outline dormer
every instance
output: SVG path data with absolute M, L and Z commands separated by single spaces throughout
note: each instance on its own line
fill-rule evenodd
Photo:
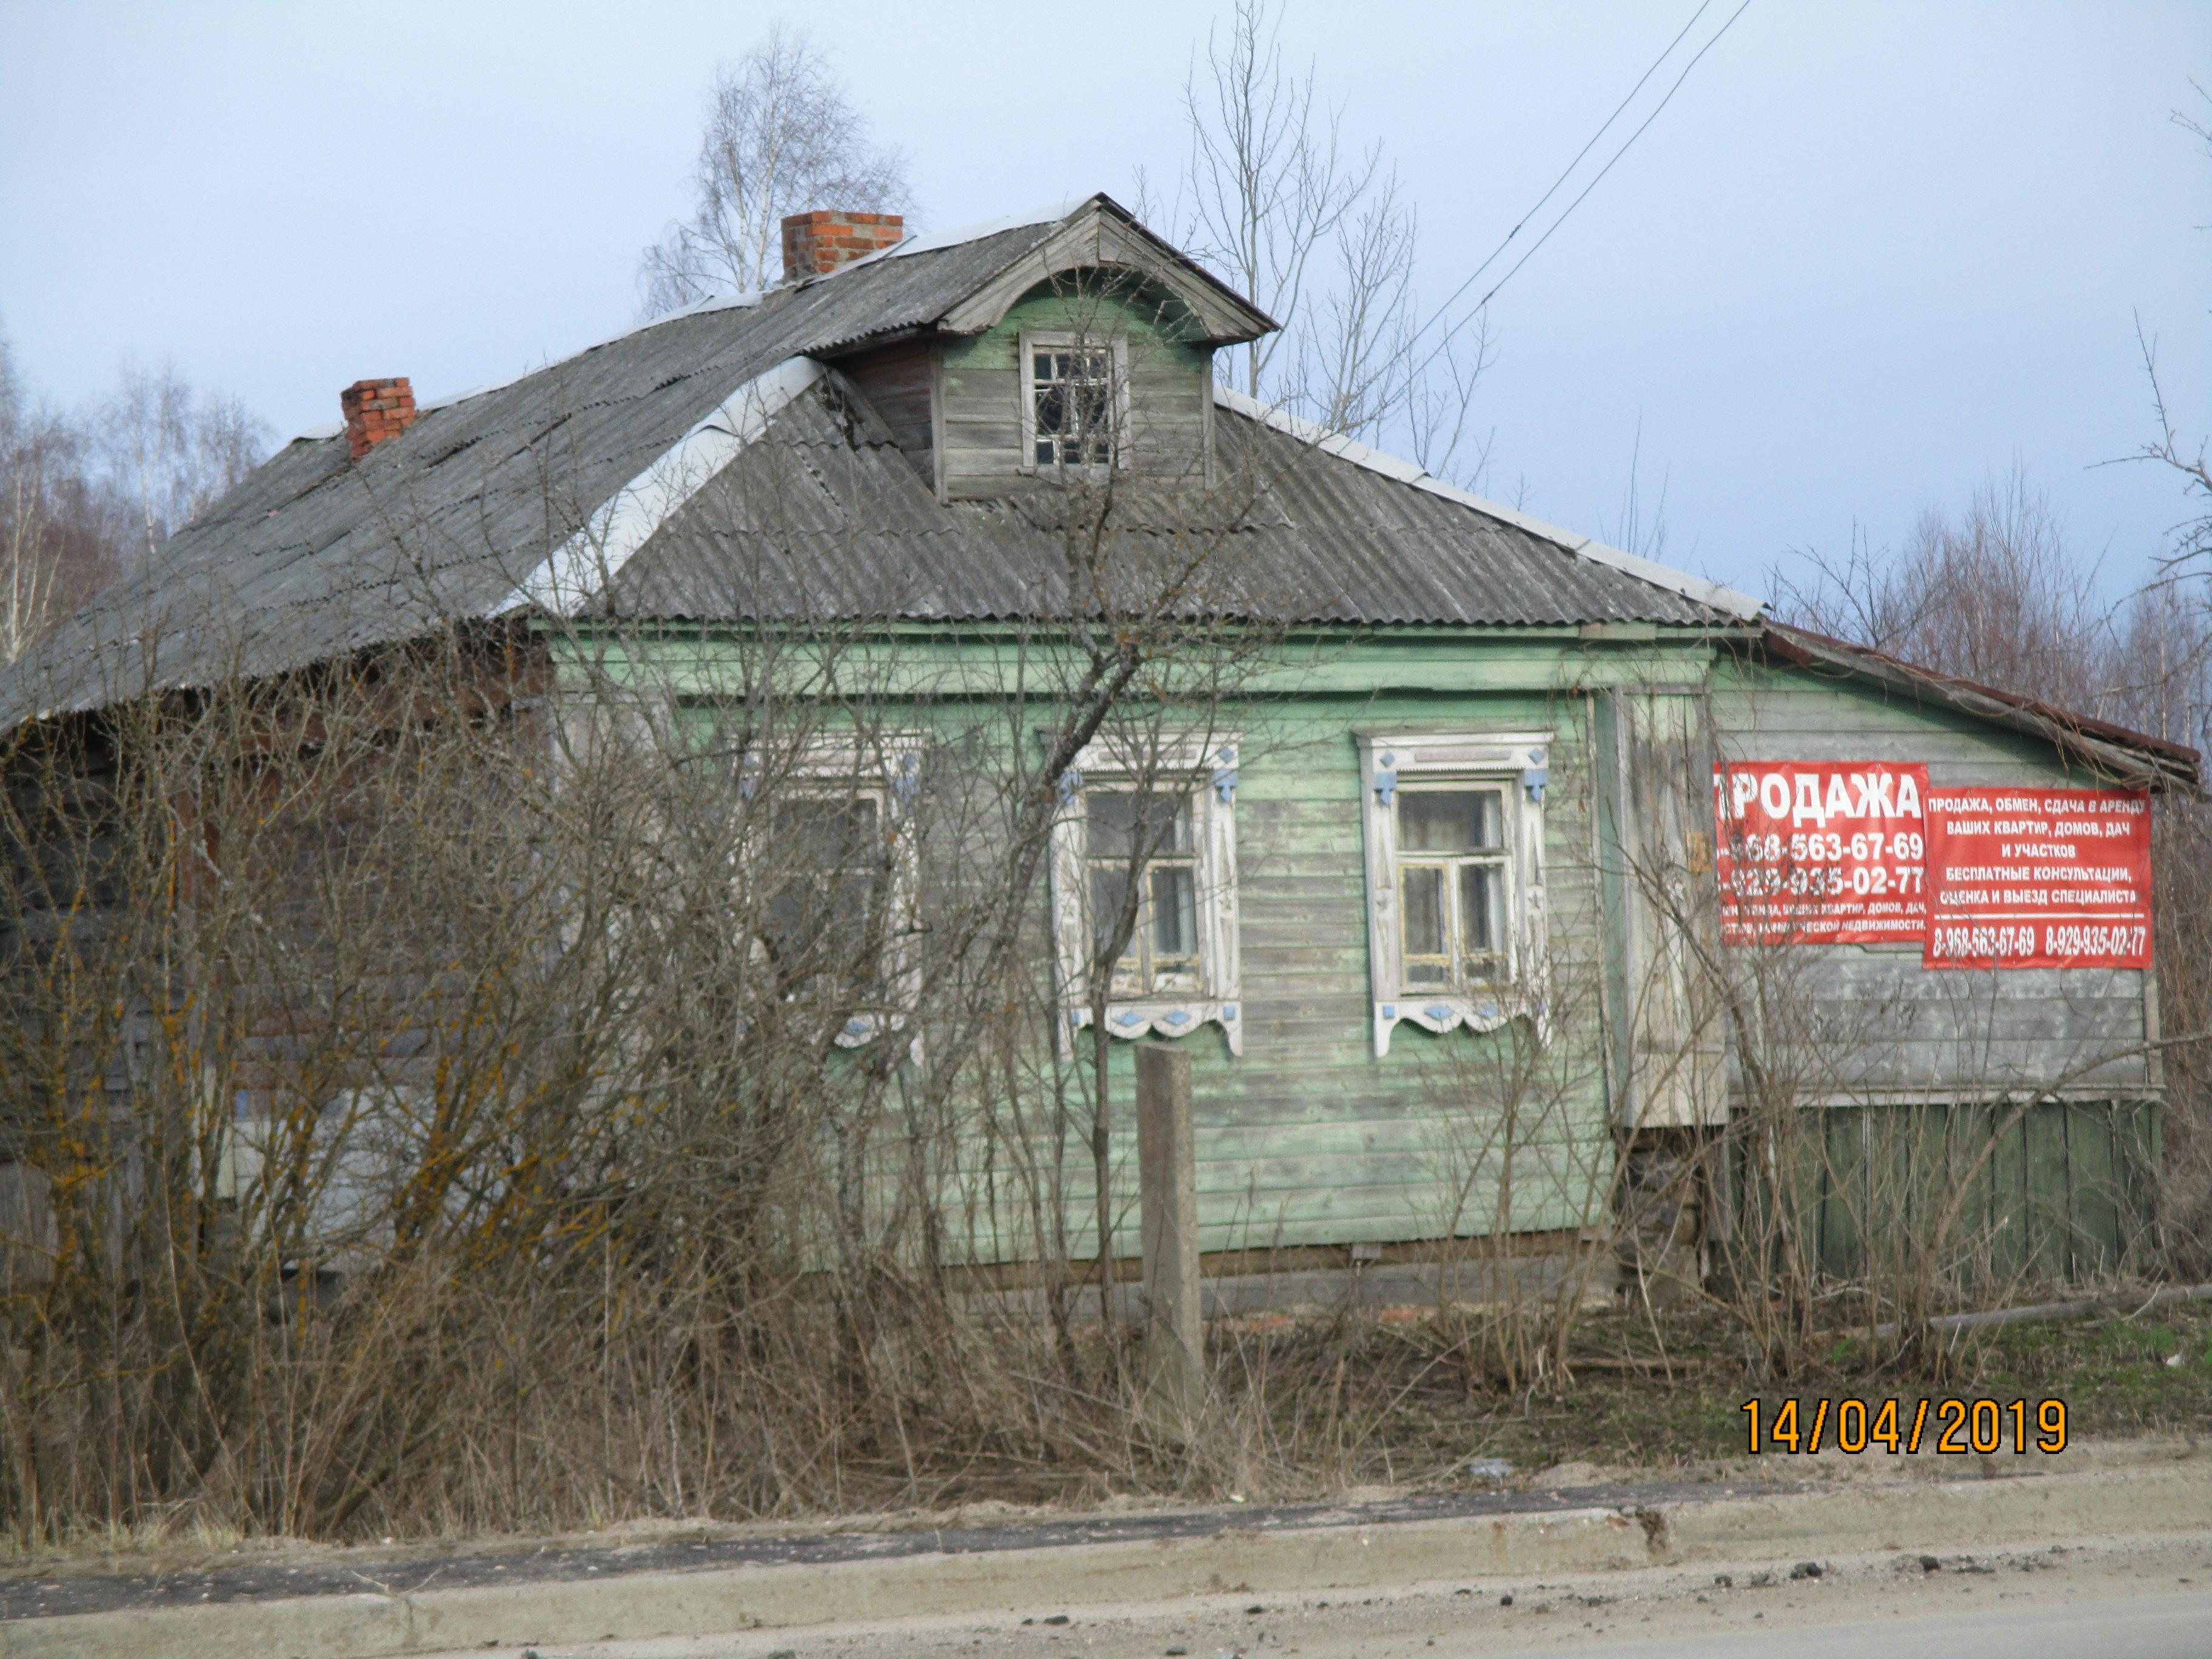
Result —
M 1111 468 L 1127 476 L 1170 481 L 1203 479 L 1211 467 L 1213 351 L 1272 331 L 1276 324 L 1101 194 L 1056 220 L 1041 220 L 1029 239 L 1003 229 L 940 246 L 910 243 L 878 258 L 975 259 L 972 286 L 933 319 L 860 339 L 831 358 L 859 386 L 942 501 L 990 499 L 1103 476 Z

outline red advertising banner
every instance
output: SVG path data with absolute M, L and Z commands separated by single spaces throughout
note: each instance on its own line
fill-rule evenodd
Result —
M 2007 787 L 1943 788 L 1927 798 L 1928 875 L 1930 914 L 1923 963 L 1928 968 L 2063 966 L 2148 968 L 2151 960 L 2151 812 L 2148 792 Z
M 1716 861 L 1723 939 L 1731 944 L 1832 943 L 1921 943 L 1926 936 L 1923 801 L 1928 791 L 1927 768 L 1919 764 L 1826 762 L 1744 763 L 1715 766 Z

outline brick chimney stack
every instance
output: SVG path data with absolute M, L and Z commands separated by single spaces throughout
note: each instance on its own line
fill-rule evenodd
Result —
M 903 219 L 900 215 L 819 210 L 788 216 L 781 221 L 784 281 L 787 284 L 833 270 L 842 264 L 896 245 L 903 239 Z
M 408 377 L 358 380 L 341 393 L 341 404 L 351 458 L 356 461 L 375 445 L 402 432 L 416 418 L 417 411 Z

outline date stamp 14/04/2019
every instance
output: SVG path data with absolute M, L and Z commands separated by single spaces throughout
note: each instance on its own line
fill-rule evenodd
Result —
M 2051 1455 L 2066 1450 L 2069 1413 L 2063 1399 L 2013 1400 L 1946 1398 L 1911 1400 L 1819 1397 L 1784 1397 L 1771 1404 L 1756 1398 L 1743 1401 L 1748 1452 L 1754 1455 L 1774 1452 L 1815 1454 L 1826 1446 L 1852 1455 L 1878 1449 L 1891 1455 L 1919 1453 L 1925 1437 L 1931 1449 L 1943 1455 L 1992 1454 L 2006 1449 L 2024 1456 L 2031 1449 Z

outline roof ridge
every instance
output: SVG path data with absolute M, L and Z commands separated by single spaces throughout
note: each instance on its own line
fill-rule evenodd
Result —
M 802 354 L 789 357 L 741 384 L 676 441 L 592 512 L 578 529 L 485 613 L 494 617 L 534 606 L 556 614 L 571 615 L 605 587 L 659 526 L 760 436 L 773 418 L 829 372 L 820 361 Z
M 797 292 L 890 258 L 945 251 L 1015 229 L 1056 225 L 1093 200 L 1096 195 L 1066 201 L 1047 211 L 1049 216 L 1011 216 L 935 235 L 917 235 L 794 283 L 778 284 L 764 289 L 709 295 L 690 304 L 638 322 L 506 377 L 417 402 L 418 414 L 426 414 L 499 392 L 530 377 L 665 325 L 723 310 L 752 308 L 780 291 Z M 342 422 L 306 428 L 287 442 L 324 441 L 344 432 Z
M 1217 404 L 1351 463 L 1512 525 L 1578 556 L 1748 621 L 1759 618 L 1765 610 L 1764 602 L 1713 581 L 1668 567 L 1490 501 L 1438 479 L 1418 465 L 1217 382 L 1213 387 Z

